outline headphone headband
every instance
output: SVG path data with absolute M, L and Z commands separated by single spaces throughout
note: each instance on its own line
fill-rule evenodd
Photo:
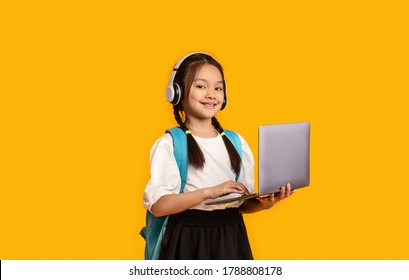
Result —
M 177 63 L 175 65 L 173 71 L 177 71 L 178 69 L 185 59 L 192 55 L 197 54 L 203 54 L 211 56 L 209 54 L 201 52 L 193 52 L 191 53 L 190 53 L 186 55 L 179 59 Z

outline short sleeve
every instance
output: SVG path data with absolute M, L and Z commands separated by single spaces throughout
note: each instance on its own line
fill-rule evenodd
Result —
M 144 206 L 146 209 L 151 210 L 152 205 L 161 197 L 167 194 L 179 194 L 181 182 L 179 172 L 173 152 L 173 141 L 170 134 L 166 133 L 155 142 L 150 151 L 150 178 L 145 188 L 143 200 Z

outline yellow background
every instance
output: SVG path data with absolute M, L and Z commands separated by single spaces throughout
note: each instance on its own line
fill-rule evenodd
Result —
M 175 123 L 170 105 L 164 100 L 164 92 L 172 66 L 182 55 L 194 51 L 208 52 L 221 62 L 225 69 L 229 104 L 219 116 L 222 126 L 240 132 L 249 143 L 257 160 L 257 127 L 262 124 L 302 121 L 310 121 L 312 126 L 311 151 L 311 185 L 269 211 L 245 216 L 254 255 L 258 259 L 409 259 L 408 109 L 409 77 L 408 1 L 210 1 L 2 1 L 0 5 L 0 142 L 0 208 L 1 212 L 0 259 L 139 259 L 143 257 L 144 240 L 137 234 L 144 223 L 145 212 L 142 206 L 142 193 L 149 176 L 149 150 L 155 139 Z

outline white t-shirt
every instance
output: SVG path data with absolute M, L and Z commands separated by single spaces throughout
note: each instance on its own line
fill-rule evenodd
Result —
M 143 201 L 146 209 L 150 210 L 153 204 L 162 196 L 168 194 L 178 194 L 180 190 L 181 181 L 176 161 L 173 152 L 173 141 L 170 133 L 166 133 L 153 144 L 150 153 L 150 179 L 145 189 Z M 203 169 L 199 170 L 189 165 L 188 169 L 187 180 L 184 190 L 185 193 L 208 187 L 214 186 L 230 180 L 235 180 L 236 174 L 232 171 L 229 156 L 221 135 L 211 138 L 194 137 L 204 155 L 205 163 Z M 247 187 L 250 193 L 254 192 L 254 160 L 253 155 L 248 145 L 242 137 L 238 135 L 242 145 L 242 162 L 240 175 L 238 181 Z M 239 207 L 243 201 L 239 201 L 209 205 L 205 205 L 203 201 L 190 209 L 208 210 L 223 209 L 233 207 Z

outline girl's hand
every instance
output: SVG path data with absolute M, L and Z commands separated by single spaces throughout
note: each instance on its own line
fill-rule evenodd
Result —
M 270 208 L 282 200 L 292 195 L 295 191 L 296 190 L 291 190 L 291 186 L 288 182 L 286 186 L 281 186 L 280 189 L 280 193 L 273 194 L 267 197 L 257 197 L 259 204 L 260 210 L 265 210 Z
M 238 182 L 234 181 L 228 181 L 221 184 L 211 187 L 208 188 L 208 198 L 216 198 L 232 193 L 236 193 L 244 195 L 249 193 L 248 189 L 242 184 Z

